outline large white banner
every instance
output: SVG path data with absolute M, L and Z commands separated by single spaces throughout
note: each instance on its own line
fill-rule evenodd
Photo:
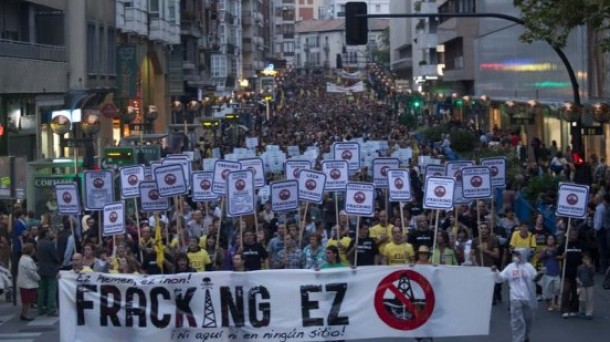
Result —
M 85 193 L 84 197 L 85 207 L 86 210 L 102 210 L 104 206 L 114 202 L 114 196 L 113 175 L 111 171 L 104 170 L 98 171 L 94 171 L 85 171 L 84 175 Z
M 361 80 L 353 85 L 348 87 L 339 85 L 336 84 L 331 82 L 327 82 L 326 91 L 328 93 L 334 93 L 363 92 L 365 89 L 364 84 Z
M 62 215 L 78 215 L 81 213 L 80 198 L 78 191 L 78 187 L 76 183 L 59 183 L 54 185 L 56 197 L 58 212 Z
M 138 197 L 139 193 L 139 183 L 145 180 L 145 171 L 144 166 L 137 165 L 135 166 L 131 166 L 123 167 L 119 169 L 120 176 L 121 190 L 121 198 L 133 198 Z
M 308 270 L 285 270 L 242 272 L 212 272 L 146 276 L 121 274 L 81 273 L 66 271 L 60 272 L 60 341 L 65 342 L 105 342 L 119 339 L 123 341 L 203 341 L 210 342 L 273 341 L 289 341 L 293 342 L 316 341 L 363 340 L 377 341 L 382 338 L 441 337 L 485 335 L 489 334 L 493 285 L 493 273 L 487 268 L 448 266 L 369 266 L 352 270 L 348 268 L 318 271 Z
M 346 187 L 349 180 L 349 176 L 348 163 L 342 160 L 338 160 L 334 161 L 324 161 L 322 164 L 322 171 L 326 176 L 325 191 L 344 191 Z

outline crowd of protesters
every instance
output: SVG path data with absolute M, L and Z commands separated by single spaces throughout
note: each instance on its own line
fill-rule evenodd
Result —
M 332 144 L 357 137 L 388 141 L 389 153 L 399 148 L 410 148 L 414 156 L 410 163 L 414 201 L 405 205 L 384 201 L 385 196 L 377 196 L 375 215 L 369 218 L 350 217 L 341 210 L 343 198 L 335 193 L 327 193 L 321 205 L 310 205 L 290 213 L 274 213 L 269 202 L 259 203 L 258 214 L 238 219 L 223 218 L 221 202 L 195 203 L 188 196 L 169 212 L 139 213 L 126 219 L 126 234 L 101 239 L 99 218 L 94 214 L 84 216 L 81 220 L 66 216 L 57 227 L 51 213 L 38 220 L 18 206 L 13 207 L 11 224 L 6 213 L 0 215 L 0 264 L 10 267 L 20 289 L 24 309 L 20 318 L 30 320 L 28 309 L 35 304 L 39 314 L 56 315 L 57 276 L 60 269 L 130 274 L 149 274 L 222 271 L 254 271 L 262 269 L 320 269 L 343 267 L 422 264 L 494 267 L 500 269 L 530 262 L 536 270 L 536 284 L 530 294 L 534 302 L 544 300 L 548 311 L 560 311 L 564 318 L 593 315 L 593 271 L 605 272 L 608 267 L 608 245 L 610 241 L 610 189 L 603 159 L 594 159 L 591 164 L 592 188 L 588 216 L 583 220 L 573 220 L 567 237 L 567 219 L 559 217 L 554 227 L 548 225 L 543 214 L 535 213 L 529 221 L 520 222 L 515 213 L 516 194 L 529 177 L 546 172 L 569 178 L 572 170 L 568 155 L 536 144 L 535 160 L 524 164 L 524 176 L 510 182 L 504 194 L 502 207 L 494 207 L 490 200 L 481 200 L 435 215 L 433 211 L 422 209 L 422 172 L 417 164 L 417 155 L 442 155 L 451 145 L 448 135 L 436 146 L 419 141 L 410 133 L 416 128 L 400 125 L 398 116 L 372 92 L 347 94 L 325 92 L 326 82 L 335 81 L 337 76 L 291 74 L 282 78 L 273 115 L 267 118 L 263 108 L 253 108 L 254 123 L 250 135 L 259 137 L 261 150 L 267 145 L 299 146 L 303 152 L 309 145 L 319 147 L 321 155 L 330 151 Z M 484 148 L 502 145 L 518 148 L 524 145 L 511 133 L 494 130 L 480 140 Z M 501 285 L 494 289 L 493 304 L 503 301 Z M 511 280 L 511 301 L 524 293 L 514 290 Z M 366 170 L 362 170 L 353 177 L 362 181 L 366 176 Z M 504 271 L 498 275 L 498 281 L 508 279 Z M 530 271 L 525 278 L 534 284 Z M 525 304 L 520 303 L 520 311 L 526 310 Z M 431 122 L 443 119 L 432 116 Z M 565 275 L 560 271 L 565 262 Z M 564 288 L 560 288 L 562 275 Z

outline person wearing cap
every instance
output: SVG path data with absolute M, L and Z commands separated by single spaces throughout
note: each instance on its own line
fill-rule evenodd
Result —
M 393 227 L 391 231 L 392 239 L 389 243 L 386 244 L 384 249 L 380 251 L 384 257 L 384 261 L 386 265 L 404 265 L 413 262 L 414 258 L 414 252 L 413 247 L 410 243 L 404 242 L 403 236 L 400 227 Z
M 491 266 L 495 276 L 495 280 L 498 284 L 508 280 L 510 291 L 510 306 L 511 326 L 513 342 L 528 342 L 532 326 L 534 313 L 537 308 L 537 304 L 535 290 L 535 280 L 537 273 L 536 269 L 527 261 L 530 253 L 530 249 L 524 248 L 517 248 L 513 253 L 512 262 L 505 267 L 500 273 L 495 266 Z
M 417 259 L 415 262 L 416 265 L 430 265 L 432 264 L 430 258 L 430 248 L 427 246 L 423 245 L 418 248 L 417 253 Z

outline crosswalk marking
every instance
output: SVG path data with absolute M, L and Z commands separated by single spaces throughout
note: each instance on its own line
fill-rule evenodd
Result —
M 46 326 L 53 325 L 59 321 L 59 317 L 38 316 L 32 321 L 26 324 L 29 326 Z
M 7 339 L 15 339 L 32 338 L 36 338 L 42 335 L 42 333 L 38 332 L 34 333 L 0 333 L 0 341 L 7 341 Z
M 17 315 L 1 315 L 0 318 L 0 326 L 4 325 L 5 324 L 10 320 L 14 318 Z

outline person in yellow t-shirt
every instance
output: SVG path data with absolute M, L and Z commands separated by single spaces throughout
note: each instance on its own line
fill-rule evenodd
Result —
M 390 266 L 395 265 L 404 265 L 413 262 L 415 253 L 411 244 L 404 242 L 402 232 L 400 227 L 393 227 L 391 231 L 392 241 L 386 244 L 384 250 L 381 254 L 384 256 L 385 264 Z
M 375 240 L 377 243 L 380 253 L 383 254 L 384 252 L 383 250 L 387 243 L 389 242 L 391 233 L 394 226 L 388 222 L 387 212 L 383 209 L 379 214 L 379 223 L 369 229 L 369 237 Z
M 527 224 L 523 223 L 519 228 L 519 229 L 514 232 L 512 236 L 509 244 L 511 251 L 520 248 L 532 249 L 533 251 L 537 247 L 536 240 L 534 234 L 529 231 Z
M 341 225 L 339 226 L 334 226 L 333 231 L 332 238 L 328 240 L 325 247 L 334 246 L 338 247 L 340 261 L 346 265 L 350 265 L 347 258 L 347 250 L 350 244 L 352 239 L 348 235 L 348 230 L 346 226 Z M 337 232 L 339 236 L 337 238 Z
M 188 241 L 188 246 L 187 255 L 190 262 L 190 266 L 197 272 L 204 272 L 207 265 L 211 265 L 211 260 L 208 253 L 205 249 L 201 249 L 198 244 L 199 242 L 197 237 L 191 237 Z

